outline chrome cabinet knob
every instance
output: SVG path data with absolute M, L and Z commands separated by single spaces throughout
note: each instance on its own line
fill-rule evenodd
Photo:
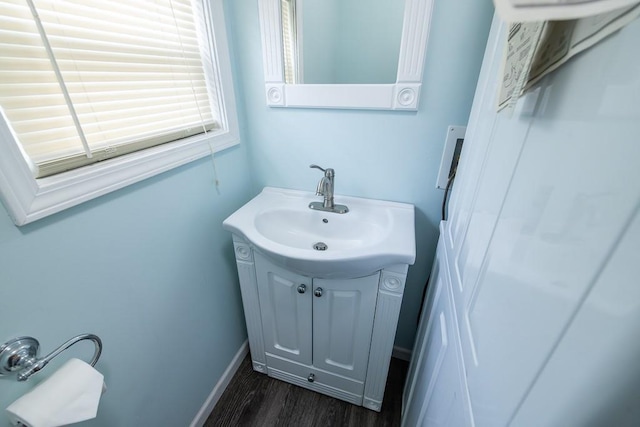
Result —
M 315 289 L 314 294 L 317 297 L 321 297 L 323 293 L 323 289 L 320 287 L 319 287 Z
M 303 294 L 306 292 L 306 285 L 304 284 L 302 284 L 297 287 L 297 289 L 298 293 Z
M 309 382 L 313 383 L 315 379 L 315 375 L 312 373 L 311 372 L 307 378 L 308 382 Z

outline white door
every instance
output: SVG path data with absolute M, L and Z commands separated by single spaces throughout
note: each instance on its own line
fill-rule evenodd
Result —
M 639 239 L 629 240 L 640 212 L 640 143 L 640 104 L 637 100 L 640 57 L 628 53 L 636 50 L 640 32 L 639 19 L 556 70 L 522 98 L 512 112 L 495 112 L 495 97 L 502 80 L 499 73 L 508 27 L 496 20 L 491 33 L 449 208 L 450 214 L 441 237 L 451 268 L 452 296 L 460 332 L 462 353 L 475 426 L 551 426 L 628 425 L 605 417 L 607 412 L 638 426 L 637 392 L 640 388 L 638 371 L 640 302 L 637 269 Z
M 255 264 L 259 296 L 261 308 L 262 323 L 266 352 L 294 361 L 308 365 L 312 363 L 312 279 L 296 274 L 276 266 L 255 251 Z
M 313 279 L 313 325 L 314 329 L 313 352 L 313 363 L 315 367 L 362 381 L 365 379 L 375 310 L 379 278 L 379 273 L 361 278 L 338 280 Z
M 436 261 L 429 284 L 430 288 L 426 306 L 423 311 L 407 383 L 404 392 L 402 427 L 430 426 L 457 427 L 473 425 L 470 420 L 465 387 L 462 382 L 462 373 L 458 339 L 450 292 L 450 286 L 447 280 L 446 264 L 443 254 L 443 246 L 439 245 L 436 257 Z

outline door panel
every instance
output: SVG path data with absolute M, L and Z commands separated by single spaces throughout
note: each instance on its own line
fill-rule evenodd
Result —
M 488 150 L 494 128 L 495 120 L 485 117 L 481 121 L 479 117 L 484 111 L 495 107 L 495 96 L 499 86 L 499 80 L 492 77 L 499 75 L 502 64 L 497 58 L 501 57 L 504 48 L 501 43 L 496 43 L 496 40 L 504 40 L 505 35 L 498 24 L 498 18 L 494 17 L 493 23 L 474 99 L 461 156 L 448 208 L 449 213 L 446 243 L 448 247 L 460 247 L 460 241 L 465 235 L 473 209 L 474 195 L 482 178 Z
M 322 296 L 313 296 L 313 324 L 314 328 L 313 359 L 314 366 L 359 380 L 365 380 L 378 286 L 379 272 L 371 276 L 354 279 L 335 280 L 315 279 L 313 283 L 314 294 L 318 289 L 322 289 Z
M 415 369 L 409 379 L 411 383 L 404 393 L 409 393 L 401 424 L 406 427 L 423 426 L 463 426 L 472 425 L 467 417 L 467 403 L 462 382 L 462 374 L 459 349 L 457 343 L 458 339 L 448 285 L 442 271 L 430 285 L 434 287 L 430 294 L 429 316 L 424 333 L 424 337 L 419 342 L 420 346 L 415 348 L 412 363 L 415 363 Z
M 416 379 L 416 371 L 421 366 L 426 337 L 426 331 L 436 296 L 440 279 L 440 265 L 442 264 L 441 257 L 444 250 L 443 245 L 443 239 L 439 238 L 436 253 L 429 280 L 428 287 L 420 317 L 420 319 L 408 372 L 403 392 L 402 413 L 404 414 L 407 408 L 408 402 L 413 389 L 416 385 L 415 377 Z
M 311 364 L 312 348 L 311 328 L 312 324 L 312 304 L 311 279 L 285 270 L 273 264 L 256 252 L 255 261 L 265 344 L 265 351 L 300 363 Z M 298 289 L 303 284 L 305 288 L 301 294 Z

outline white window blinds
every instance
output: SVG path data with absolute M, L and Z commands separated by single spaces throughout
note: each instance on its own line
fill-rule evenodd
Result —
M 146 0 L 0 0 L 0 104 L 23 150 L 38 167 L 37 178 L 218 128 L 221 124 L 212 51 L 202 5 L 196 0 Z

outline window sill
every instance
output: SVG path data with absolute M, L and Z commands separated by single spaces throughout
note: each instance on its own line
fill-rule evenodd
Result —
M 0 126 L 0 150 L 3 154 L 0 158 L 0 188 L 5 206 L 16 225 L 24 225 L 47 216 L 177 167 L 203 157 L 238 144 L 239 140 L 237 130 L 219 132 L 214 135 L 199 135 L 126 155 L 89 166 L 45 178 L 35 179 L 13 139 L 9 130 L 3 122 Z

